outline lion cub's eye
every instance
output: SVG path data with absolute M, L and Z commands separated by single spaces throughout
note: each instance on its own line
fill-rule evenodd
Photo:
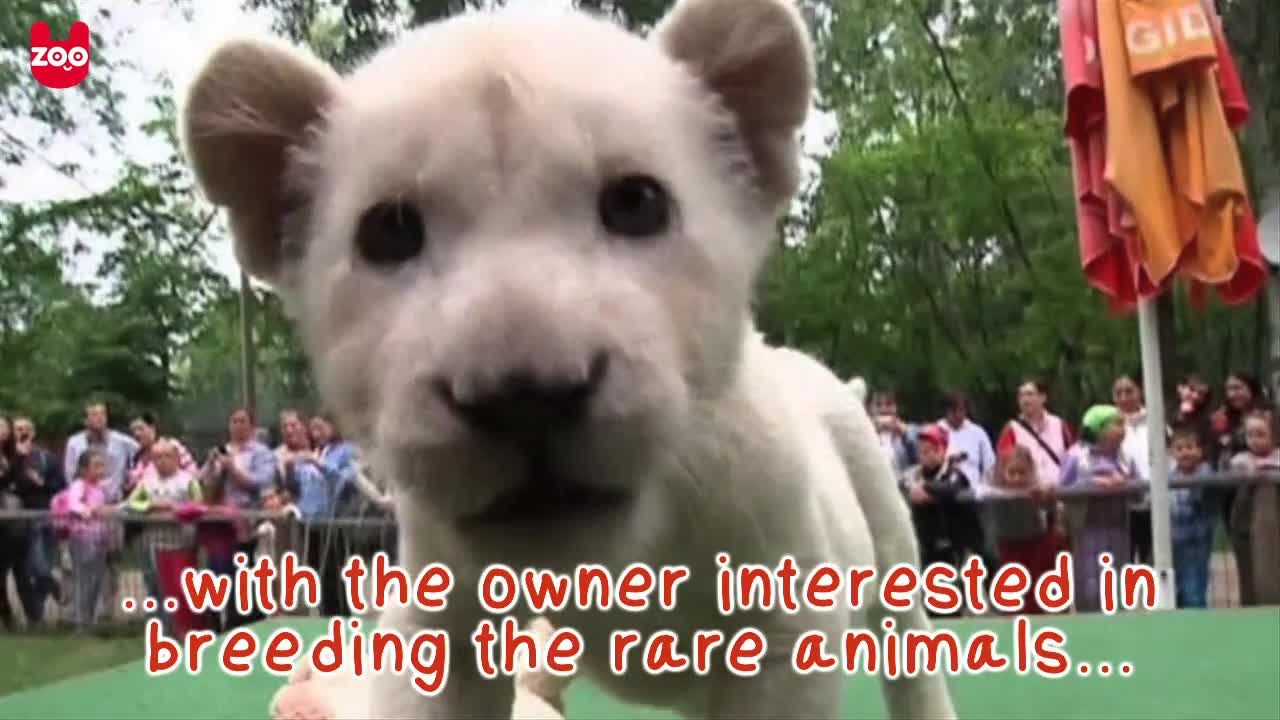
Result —
M 649 237 L 664 232 L 670 223 L 670 199 L 661 184 L 652 177 L 641 175 L 630 175 L 608 181 L 601 191 L 598 201 L 598 212 L 603 226 L 613 234 L 633 238 Z
M 424 224 L 420 213 L 413 205 L 403 202 L 386 202 L 377 204 L 365 211 L 359 222 L 355 240 L 361 256 L 368 262 L 376 266 L 391 266 L 411 260 L 421 252 L 426 241 Z

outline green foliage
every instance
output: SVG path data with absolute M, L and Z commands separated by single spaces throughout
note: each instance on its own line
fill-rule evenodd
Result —
M 118 177 L 102 192 L 48 202 L 0 204 L 0 367 L 5 368 L 0 386 L 0 412 L 31 414 L 47 438 L 56 439 L 80 425 L 84 401 L 93 398 L 107 401 L 118 423 L 145 409 L 168 419 L 166 430 L 181 432 L 185 421 L 206 422 L 220 429 L 226 420 L 190 416 L 180 411 L 202 402 L 195 394 L 212 393 L 223 402 L 238 395 L 236 384 L 215 387 L 191 378 L 192 356 L 206 358 L 202 370 L 212 377 L 239 377 L 239 335 L 232 344 L 209 344 L 222 317 L 216 310 L 237 301 L 235 291 L 211 261 L 210 243 L 225 239 L 214 212 L 197 198 L 189 173 L 178 152 L 174 105 L 167 86 L 158 89 L 166 95 L 151 99 L 151 116 L 138 129 L 170 149 L 160 162 L 143 164 L 122 157 Z M 263 352 L 261 369 L 287 392 L 303 391 L 309 382 L 299 350 Z M 0 36 L 24 32 L 36 18 L 51 18 L 35 5 L 0 11 Z M 15 140 L 19 148 L 35 148 L 57 134 L 92 129 L 78 127 L 71 116 L 49 116 L 58 122 L 32 123 L 39 141 Z M 258 333 L 273 340 L 268 347 L 296 343 L 280 312 L 262 312 Z M 90 281 L 72 282 L 72 266 L 85 262 L 89 247 L 106 248 Z M 23 81 L 6 86 L 0 76 L 0 92 L 8 102 L 19 102 L 36 86 L 23 65 Z M 95 46 L 93 76 L 109 85 L 113 66 L 98 63 L 115 48 Z M 64 167 L 61 172 L 74 179 L 78 169 Z M 50 25 L 71 22 L 54 15 Z
M 0 4 L 0 48 L 6 48 L 0 55 L 0 117 L 22 118 L 33 130 L 34 138 L 26 140 L 0 127 L 0 166 L 15 166 L 29 161 L 56 138 L 71 136 L 80 129 L 75 117 L 91 114 L 97 125 L 104 129 L 114 141 L 124 136 L 124 124 L 119 107 L 123 100 L 121 93 L 111 85 L 111 76 L 119 61 L 115 48 L 108 47 L 107 39 L 95 29 L 96 20 L 110 18 L 110 10 L 104 8 L 96 18 L 84 18 L 78 14 L 78 4 L 67 0 L 7 0 Z M 65 37 L 76 19 L 83 19 L 90 25 L 92 70 L 89 77 L 77 88 L 65 91 L 51 90 L 33 81 L 29 64 L 30 26 L 39 19 L 48 22 L 53 37 Z
M 244 8 L 267 11 L 271 13 L 275 30 L 296 42 L 307 44 L 320 56 L 342 69 L 349 69 L 404 30 L 461 13 L 505 4 L 505 0 L 370 0 L 244 0 Z M 630 27 L 642 30 L 649 28 L 666 12 L 673 0 L 575 0 L 575 5 L 583 9 L 614 17 Z
M 769 337 L 816 351 L 843 375 L 864 374 L 872 385 L 895 388 L 909 416 L 937 417 L 943 389 L 967 389 L 982 419 L 994 427 L 1014 413 L 1014 388 L 1025 374 L 1047 379 L 1055 407 L 1072 417 L 1087 404 L 1107 397 L 1113 376 L 1139 369 L 1136 319 L 1109 314 L 1099 293 L 1087 287 L 1080 269 L 1069 160 L 1062 135 L 1062 88 L 1055 3 L 1032 0 L 991 3 L 954 2 L 962 11 L 947 19 L 938 0 L 859 0 L 836 4 L 823 33 L 819 71 L 822 103 L 839 118 L 840 141 L 822 164 L 822 183 L 806 218 L 807 236 L 773 258 L 763 289 L 760 320 Z M 1261 360 L 1255 312 L 1216 307 L 1199 314 L 1177 301 L 1178 336 L 1166 343 L 1166 380 L 1193 369 L 1218 378 L 1231 366 L 1256 367 Z
M 962 387 L 973 395 L 980 418 L 993 426 L 1012 414 L 1014 386 L 1025 373 L 1049 379 L 1055 407 L 1068 416 L 1107 394 L 1112 376 L 1138 366 L 1136 321 L 1111 315 L 1080 275 L 1068 160 L 1061 132 L 1061 86 L 1055 4 L 1044 0 L 952 1 L 956 16 L 943 18 L 944 0 L 803 0 L 818 39 L 820 103 L 840 125 L 815 190 L 781 227 L 788 239 L 771 258 L 760 288 L 757 313 L 767 337 L 815 352 L 843 375 L 862 374 L 875 386 L 897 388 L 907 415 L 922 419 L 938 414 L 941 390 Z M 142 130 L 171 149 L 158 164 L 130 162 L 116 142 L 107 150 L 123 159 L 119 176 L 102 192 L 44 203 L 0 204 L 0 412 L 27 412 L 54 438 L 78 426 L 84 400 L 94 395 L 112 402 L 116 421 L 143 408 L 161 413 L 169 430 L 212 441 L 241 397 L 240 290 L 215 270 L 208 248 L 227 241 L 221 220 L 198 199 L 177 149 L 172 101 L 156 98 Z M 112 73 L 129 51 L 95 34 L 91 80 L 76 90 L 52 93 L 31 82 L 24 53 L 0 54 L 0 113 L 23 123 L 0 127 L 0 150 L 9 183 L 53 141 L 95 128 L 118 140 L 125 135 Z M 503 0 L 244 0 L 244 6 L 269 11 L 278 31 L 347 69 L 405 29 Z M 1255 189 L 1276 183 L 1280 144 L 1280 3 L 1219 0 L 1255 114 L 1244 140 Z M 1262 305 L 1194 312 L 1180 296 L 1165 308 L 1177 337 L 1166 338 L 1166 379 L 1193 368 L 1214 379 L 1233 366 L 1259 367 L 1263 360 Z M 284 405 L 315 407 L 316 395 L 306 357 L 274 294 L 252 289 L 259 413 L 265 423 Z M 73 2 L 0 2 L 0 37 L 9 48 L 25 47 L 31 22 L 41 18 L 63 33 L 77 13 Z M 668 9 L 671 0 L 576 0 L 644 32 Z M 109 246 L 90 282 L 72 282 L 71 268 L 87 261 L 87 248 Z M 76 178 L 78 167 L 58 168 Z

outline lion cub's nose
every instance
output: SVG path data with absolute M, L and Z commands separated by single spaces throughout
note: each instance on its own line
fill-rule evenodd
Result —
M 578 424 L 585 418 L 590 401 L 602 385 L 608 370 L 609 356 L 602 352 L 594 356 L 586 377 L 540 377 L 524 369 L 510 371 L 490 387 L 463 398 L 456 396 L 450 384 L 443 381 L 437 383 L 437 390 L 458 417 L 476 431 L 505 439 L 530 439 Z

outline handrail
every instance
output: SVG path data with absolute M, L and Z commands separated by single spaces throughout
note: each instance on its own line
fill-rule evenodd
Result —
M 1169 489 L 1198 488 L 1214 489 L 1235 488 L 1263 484 L 1280 484 L 1280 473 L 1248 474 L 1232 472 L 1202 476 L 1169 478 Z M 1132 482 L 1125 485 L 1107 488 L 1084 484 L 1067 487 L 1052 486 L 1043 497 L 1062 500 L 1096 498 L 1122 498 L 1142 496 L 1151 490 L 1150 483 Z M 1030 491 L 1018 493 L 1002 491 L 1000 495 L 981 490 L 961 490 L 954 497 L 956 501 L 980 504 L 1034 500 L 1035 496 Z
M 328 517 L 296 520 L 289 510 L 274 511 L 250 510 L 227 512 L 212 510 L 196 518 L 181 520 L 171 512 L 155 513 L 142 513 L 124 508 L 121 503 L 113 506 L 113 511 L 98 517 L 105 520 L 118 520 L 134 523 L 202 523 L 231 522 L 239 520 L 257 521 L 268 520 L 306 524 L 345 526 L 383 526 L 396 524 L 394 517 L 388 514 Z M 1263 484 L 1280 484 L 1280 472 L 1251 475 L 1235 472 L 1228 472 L 1204 476 L 1169 478 L 1170 489 L 1187 488 L 1205 488 L 1214 489 Z M 1111 498 L 1139 496 L 1150 491 L 1150 485 L 1145 483 L 1131 483 L 1113 488 L 1100 488 L 1088 485 L 1051 488 L 1047 497 L 1057 500 L 1066 500 L 1096 497 Z M 954 496 L 956 501 L 983 504 L 1036 499 L 1030 492 L 994 495 L 965 489 Z M 36 520 L 53 517 L 50 510 L 0 510 L 0 520 Z

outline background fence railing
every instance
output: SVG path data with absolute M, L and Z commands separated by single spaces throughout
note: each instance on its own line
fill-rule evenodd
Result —
M 56 532 L 57 518 L 46 511 L 0 510 L 0 541 L 11 558 L 23 555 L 1 579 L 6 603 L 0 603 L 0 613 L 13 617 L 13 626 L 43 624 L 88 630 L 143 622 L 146 612 L 126 612 L 121 605 L 129 597 L 141 606 L 145 599 L 177 594 L 172 583 L 182 567 L 204 568 L 230 574 L 230 554 L 242 550 L 254 557 L 270 556 L 278 562 L 286 550 L 296 552 L 301 562 L 321 572 L 322 593 L 341 593 L 337 572 L 352 554 L 368 558 L 380 550 L 396 558 L 396 523 L 390 513 L 303 521 L 288 513 L 253 511 L 206 515 L 185 522 L 168 513 L 139 514 L 116 507 L 107 513 L 89 520 L 69 520 L 63 533 Z M 1209 573 L 1208 604 L 1211 608 L 1239 607 L 1239 567 L 1223 523 L 1224 512 L 1216 502 L 1210 506 L 1215 530 Z M 1268 486 L 1277 488 L 1268 501 L 1276 507 L 1260 509 L 1273 524 L 1280 521 L 1280 474 L 1257 476 L 1222 474 L 1209 477 L 1172 480 L 1172 488 L 1197 487 L 1217 491 Z M 1087 501 L 1123 502 L 1148 490 L 1147 486 L 1133 485 L 1107 492 L 1088 487 L 1058 488 L 1054 497 L 1069 508 Z M 1252 553 L 1251 561 L 1280 576 L 1280 549 L 1267 553 Z M 1027 499 L 1023 497 L 977 497 L 966 491 L 955 498 L 960 502 L 986 505 Z M 224 615 L 195 619 L 201 627 L 222 628 L 247 620 Z M 294 614 L 329 615 L 346 609 L 332 597 L 320 607 L 301 609 Z

